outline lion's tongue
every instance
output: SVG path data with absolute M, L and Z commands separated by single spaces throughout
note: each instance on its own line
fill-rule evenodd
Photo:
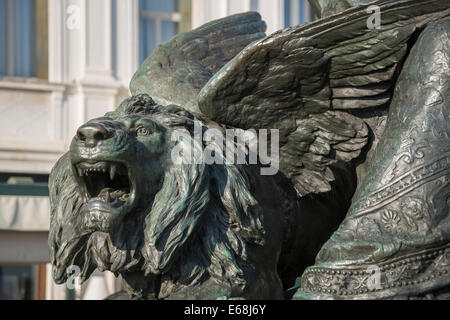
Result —
M 113 202 L 118 199 L 125 201 L 129 196 L 129 195 L 126 191 L 122 190 L 115 190 L 111 188 L 103 188 L 97 197 L 105 199 L 105 201 L 109 202 Z

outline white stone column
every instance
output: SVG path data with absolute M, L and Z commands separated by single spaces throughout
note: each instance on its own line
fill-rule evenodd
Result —
M 117 79 L 125 88 L 129 88 L 129 82 L 139 66 L 138 63 L 138 54 L 139 40 L 138 36 L 139 16 L 139 0 L 115 0 L 117 18 L 116 23 L 116 35 L 112 35 L 116 37 L 116 47 L 112 49 L 116 51 L 116 58 L 115 75 Z
M 49 0 L 48 10 L 49 18 L 49 81 L 57 83 L 70 83 L 82 77 L 84 70 L 84 42 L 85 24 L 84 20 L 85 0 Z
M 209 21 L 227 16 L 236 13 L 250 11 L 251 9 L 251 0 L 192 0 L 192 25 L 194 29 Z M 281 29 L 284 27 L 284 4 L 283 0 L 259 0 L 258 5 L 258 10 L 264 20 L 267 24 L 267 33 L 269 34 Z
M 131 78 L 137 68 L 138 32 L 138 0 L 117 1 L 109 0 L 49 0 L 49 82 L 65 84 L 66 89 L 62 98 L 53 101 L 61 101 L 60 112 L 65 120 L 59 129 L 60 135 L 66 139 L 70 139 L 80 125 L 90 119 L 101 116 L 108 111 L 114 110 L 121 101 L 129 95 L 128 86 Z
M 116 96 L 120 88 L 120 84 L 114 76 L 113 66 L 112 62 L 113 52 L 112 39 L 113 22 L 112 19 L 112 0 L 85 0 L 85 42 L 84 46 L 85 50 L 85 60 L 84 73 L 80 82 L 84 97 L 83 101 L 84 107 L 84 122 L 93 118 L 101 116 L 105 113 L 112 110 L 116 107 Z
M 55 284 L 55 283 L 52 276 L 52 266 L 49 262 L 46 266 L 46 300 L 66 300 L 66 285 L 65 283 L 60 285 Z
M 227 15 L 229 15 L 242 12 L 246 12 L 251 10 L 251 1 L 249 0 L 227 0 L 227 7 L 228 5 L 227 11 Z
M 69 140 L 78 126 L 84 122 L 85 116 L 83 101 L 83 93 L 79 82 L 84 73 L 85 59 L 84 49 L 85 29 L 84 13 L 85 9 L 85 0 L 49 0 L 48 8 L 49 24 L 48 36 L 49 42 L 49 83 L 65 84 L 66 88 L 62 97 L 57 97 L 53 99 L 54 105 L 52 107 L 56 115 L 61 114 L 61 123 L 57 129 L 59 136 L 63 139 Z
M 85 51 L 85 63 L 83 76 L 81 82 L 84 84 L 92 84 L 96 86 L 100 83 L 105 84 L 114 84 L 115 80 L 113 75 L 112 62 L 113 49 L 112 46 L 112 5 L 111 0 L 86 0 L 84 13 L 85 17 L 84 33 L 85 41 L 84 47 Z
M 276 31 L 284 28 L 284 0 L 259 0 L 259 11 L 263 19 L 267 25 L 267 30 L 266 32 L 268 35 Z
M 234 14 L 242 12 L 250 11 L 251 0 L 217 0 L 213 1 L 207 0 L 192 0 L 192 24 L 193 28 L 196 28 L 207 22 Z

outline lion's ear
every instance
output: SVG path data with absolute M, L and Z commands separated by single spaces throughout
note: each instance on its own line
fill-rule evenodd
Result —
M 197 226 L 202 215 L 207 208 L 210 199 L 208 175 L 208 170 L 204 164 L 181 164 L 173 165 L 166 173 L 162 188 L 155 197 L 151 211 L 146 218 L 145 241 L 146 245 L 143 253 L 147 263 L 146 269 L 153 273 L 157 273 L 166 271 L 171 268 L 182 248 L 191 236 Z

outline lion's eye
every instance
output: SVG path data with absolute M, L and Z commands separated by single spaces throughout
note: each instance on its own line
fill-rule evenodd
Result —
M 143 127 L 139 127 L 141 128 L 138 128 L 136 132 L 137 134 L 137 136 L 146 136 L 151 134 L 151 131 L 148 129 Z

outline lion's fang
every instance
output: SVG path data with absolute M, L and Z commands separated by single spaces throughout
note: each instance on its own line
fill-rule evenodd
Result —
M 116 171 L 116 167 L 115 165 L 111 165 L 110 170 L 110 177 L 111 181 L 113 181 L 115 176 Z

